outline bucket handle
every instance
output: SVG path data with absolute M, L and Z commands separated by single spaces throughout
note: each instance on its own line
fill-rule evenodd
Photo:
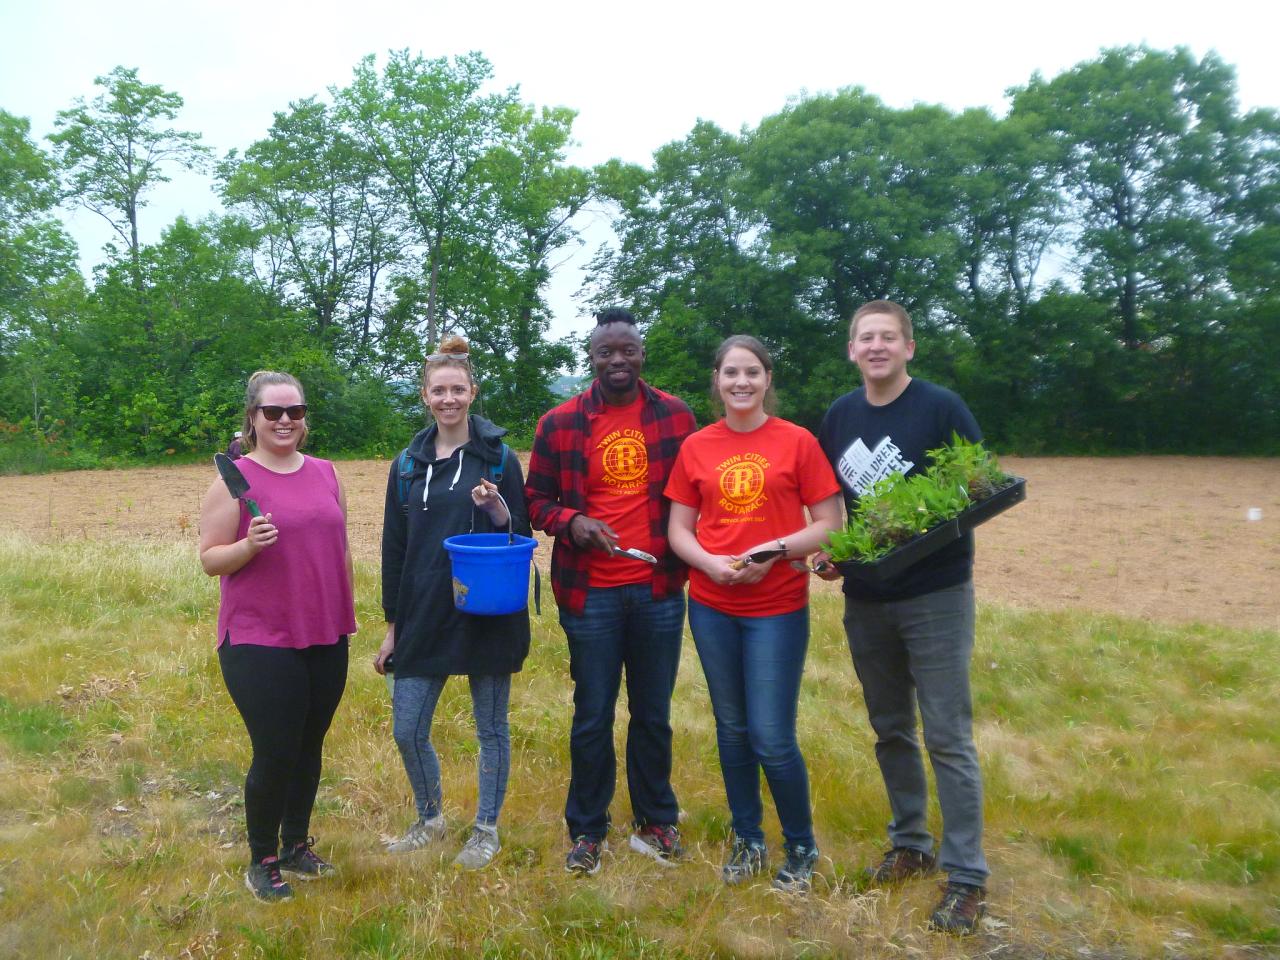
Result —
M 495 494 L 506 510 L 508 514 L 508 545 L 514 544 L 513 527 L 513 516 L 507 503 L 501 492 L 495 489 Z M 474 507 L 471 522 L 471 530 L 475 531 Z
M 508 545 L 514 544 L 513 529 L 513 517 L 511 511 L 502 495 L 499 491 L 495 490 L 496 495 L 508 513 Z

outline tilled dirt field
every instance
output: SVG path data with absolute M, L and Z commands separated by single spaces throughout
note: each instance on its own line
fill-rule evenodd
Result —
M 1079 608 L 1166 621 L 1194 621 L 1280 630 L 1280 462 L 1274 460 L 1166 457 L 1116 458 L 1006 458 L 1001 459 L 1006 470 L 1028 478 L 1028 500 L 978 529 L 977 583 L 980 600 L 1026 608 Z M 43 539 L 196 540 L 200 500 L 214 476 L 212 465 L 0 477 L 0 527 Z M 377 562 L 388 461 L 350 461 L 337 465 L 349 495 L 351 540 L 358 559 Z M 550 551 L 544 542 L 536 553 L 545 567 Z M 1247 520 L 1250 507 L 1262 510 L 1261 520 Z

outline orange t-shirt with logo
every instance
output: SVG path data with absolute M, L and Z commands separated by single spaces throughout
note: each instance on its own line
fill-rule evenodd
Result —
M 636 548 L 650 553 L 651 545 L 648 510 L 648 485 L 649 477 L 647 449 L 641 426 L 642 397 L 621 408 L 605 405 L 603 414 L 592 419 L 588 456 L 587 487 L 587 515 L 607 523 L 618 535 L 620 548 Z M 607 555 L 600 551 L 590 553 L 590 587 L 610 587 L 650 582 L 652 570 L 649 564 L 629 558 Z
M 749 432 L 733 432 L 722 420 L 691 435 L 682 446 L 664 493 L 672 500 L 698 510 L 696 533 L 699 544 L 714 555 L 741 555 L 753 547 L 794 534 L 807 525 L 804 509 L 840 492 L 829 462 L 814 436 L 800 426 L 772 416 L 761 427 Z M 809 575 L 792 569 L 788 560 L 779 558 L 762 581 L 752 585 L 720 586 L 696 568 L 690 568 L 690 597 L 718 611 L 735 616 L 774 616 L 799 610 L 807 604 Z

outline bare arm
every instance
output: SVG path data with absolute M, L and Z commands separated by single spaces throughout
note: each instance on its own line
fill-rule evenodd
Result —
M 271 522 L 271 514 L 252 519 L 245 537 L 237 539 L 240 514 L 239 501 L 231 497 L 225 484 L 220 477 L 214 481 L 205 496 L 201 507 L 199 552 L 202 569 L 210 576 L 232 575 L 244 566 L 258 553 L 275 542 L 279 532 Z
M 787 550 L 785 557 L 802 557 L 814 550 L 825 540 L 831 531 L 841 526 L 841 499 L 838 493 L 808 507 L 810 522 L 796 533 L 783 536 Z M 742 569 L 740 582 L 748 584 L 757 582 L 766 576 L 773 564 L 785 558 L 775 558 L 761 564 L 749 564 Z M 778 548 L 779 540 L 772 540 L 758 545 L 745 553 L 750 554 L 758 551 Z
M 841 498 L 839 494 L 834 495 L 808 507 L 810 522 L 798 532 L 783 536 L 787 549 L 786 557 L 803 557 L 817 550 L 832 531 L 841 527 Z M 752 548 L 748 553 L 769 549 L 776 549 L 778 545 L 777 541 L 771 540 Z

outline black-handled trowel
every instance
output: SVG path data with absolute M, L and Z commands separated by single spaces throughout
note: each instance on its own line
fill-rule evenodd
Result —
M 230 457 L 220 452 L 214 455 L 215 466 L 233 498 L 242 500 L 245 504 L 252 517 L 258 517 L 262 515 L 258 505 L 254 500 L 246 496 L 250 489 L 249 483 Z

